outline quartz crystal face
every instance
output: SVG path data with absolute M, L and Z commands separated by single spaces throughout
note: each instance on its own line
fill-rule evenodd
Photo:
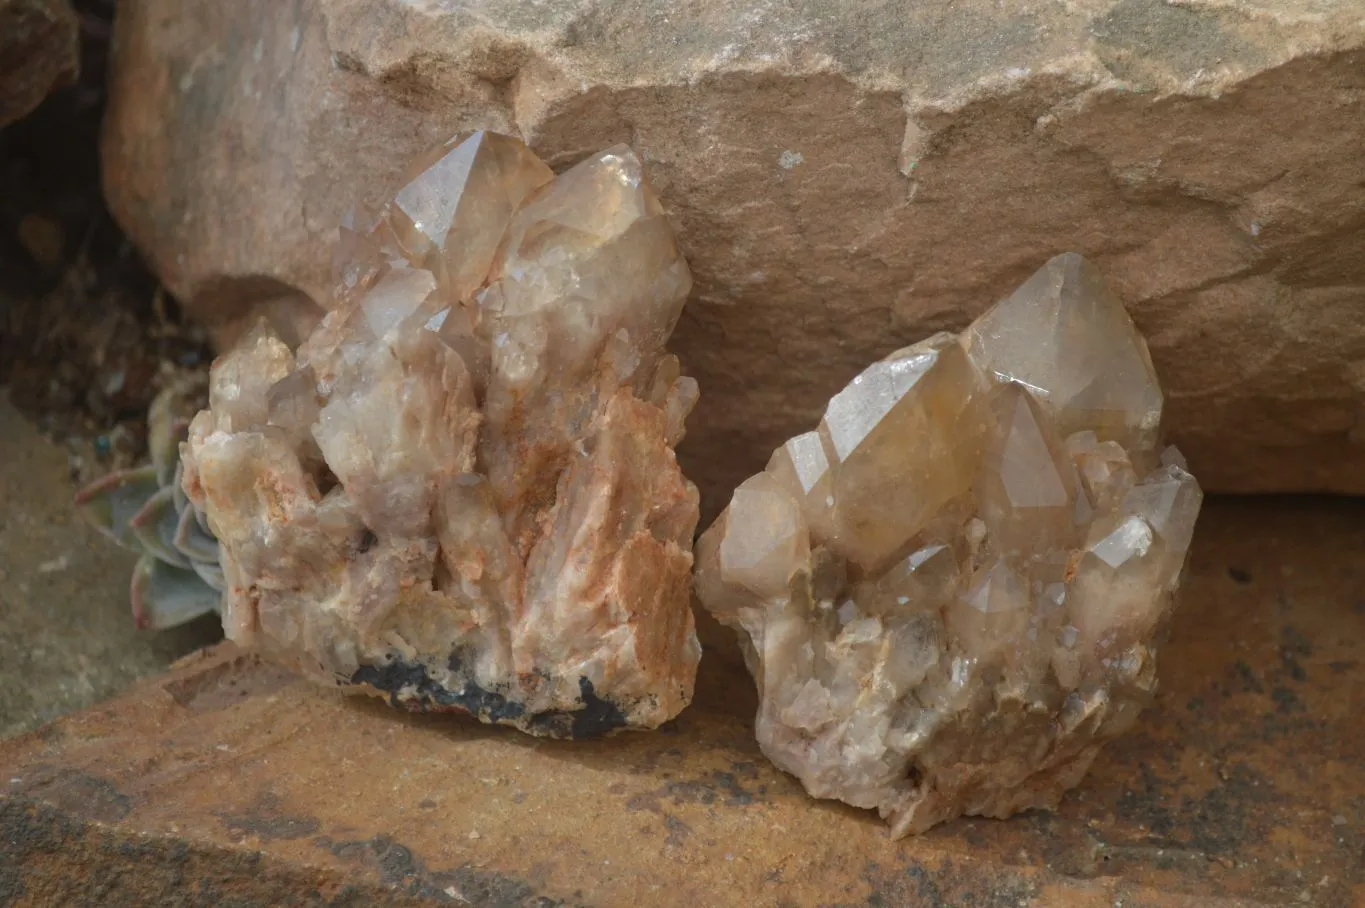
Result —
M 1072 253 L 1057 257 L 957 337 L 939 334 L 873 364 L 830 400 L 821 424 L 775 451 L 765 471 L 747 480 L 697 544 L 696 590 L 702 603 L 721 622 L 735 628 L 761 697 L 756 729 L 761 748 L 779 767 L 798 776 L 810 794 L 878 810 L 899 837 L 959 815 L 1003 817 L 1031 807 L 1050 807 L 1081 780 L 1102 743 L 1129 728 L 1156 688 L 1155 653 L 1171 611 L 1203 494 L 1177 451 L 1157 445 L 1163 397 L 1143 339 L 1093 266 Z
M 699 496 L 673 457 L 698 390 L 664 348 L 691 287 L 690 273 L 636 156 L 625 146 L 611 147 L 557 176 L 519 141 L 490 132 L 460 136 L 424 159 L 376 216 L 344 224 L 334 254 L 335 290 L 328 315 L 296 352 L 261 326 L 212 366 L 209 409 L 197 414 L 183 449 L 183 488 L 218 538 L 226 583 L 224 624 L 229 639 L 264 650 L 326 684 L 382 693 L 398 706 L 463 712 L 540 735 L 577 738 L 627 727 L 655 727 L 689 703 L 700 653 L 688 600 Z

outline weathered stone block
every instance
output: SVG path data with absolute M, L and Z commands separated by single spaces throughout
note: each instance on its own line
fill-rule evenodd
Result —
M 939 329 L 959 330 L 1057 252 L 1075 249 L 1100 266 L 1148 339 L 1168 401 L 1171 436 L 1212 491 L 1321 490 L 1365 492 L 1365 321 L 1359 317 L 1365 297 L 1365 21 L 1361 4 L 1285 0 L 1125 0 L 1051 5 L 970 0 L 946 6 L 865 0 L 782 4 L 606 0 L 410 4 L 393 0 L 131 0 L 119 7 L 116 62 L 103 159 L 111 208 L 174 291 L 205 317 L 226 325 L 262 296 L 324 298 L 330 239 L 349 204 L 385 198 L 412 156 L 466 127 L 518 133 L 557 171 L 616 141 L 636 148 L 677 229 L 697 283 L 672 345 L 703 390 L 682 464 L 702 490 L 704 518 L 785 439 L 816 421 L 826 399 L 870 361 Z

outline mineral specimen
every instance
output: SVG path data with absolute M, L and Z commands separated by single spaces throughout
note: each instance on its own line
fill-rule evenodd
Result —
M 688 603 L 698 497 L 673 458 L 698 389 L 663 349 L 691 287 L 690 274 L 636 156 L 622 145 L 596 154 L 557 177 L 522 142 L 478 131 L 458 137 L 417 165 L 406 183 L 370 222 L 341 228 L 331 311 L 295 354 L 262 324 L 211 368 L 209 409 L 196 416 L 183 452 L 185 490 L 220 541 L 227 586 L 223 623 L 229 639 L 265 650 L 324 683 L 387 693 L 396 706 L 465 712 L 542 736 L 578 737 L 663 723 L 689 703 L 700 652 Z
M 1157 448 L 1163 398 L 1144 340 L 1094 267 L 1073 253 L 1056 257 L 957 337 L 941 333 L 873 364 L 830 400 L 819 429 L 793 438 L 736 491 L 727 509 L 698 541 L 696 589 L 706 609 L 736 630 L 761 697 L 756 732 L 765 755 L 800 779 L 810 794 L 878 810 L 899 837 L 962 814 L 1004 817 L 1031 807 L 1050 807 L 1081 780 L 1101 745 L 1129 728 L 1156 688 L 1155 653 L 1173 602 L 1203 494 L 1176 450 Z

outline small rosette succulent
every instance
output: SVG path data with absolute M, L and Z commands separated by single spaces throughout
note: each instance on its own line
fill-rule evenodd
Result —
M 205 402 L 207 384 L 204 375 L 180 375 L 156 396 L 148 410 L 148 443 L 151 463 L 106 475 L 81 489 L 74 498 L 77 509 L 93 527 L 122 547 L 140 553 L 129 588 L 134 620 L 140 629 L 167 629 L 220 610 L 224 578 L 219 562 L 219 545 L 202 510 L 196 509 L 181 489 L 180 444 L 187 436 L 190 419 Z

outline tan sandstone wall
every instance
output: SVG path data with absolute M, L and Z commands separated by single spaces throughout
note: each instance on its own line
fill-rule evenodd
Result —
M 251 301 L 277 296 L 276 313 L 291 311 L 295 290 L 321 298 L 330 266 L 327 246 L 346 207 L 389 192 L 409 157 L 460 128 L 485 127 L 521 135 L 557 170 L 612 142 L 637 148 L 678 229 L 697 282 L 672 344 L 703 389 L 682 453 L 685 468 L 702 488 L 706 515 L 786 437 L 814 424 L 826 398 L 874 358 L 939 328 L 959 329 L 1056 252 L 1078 250 L 1101 265 L 1147 335 L 1167 396 L 1167 425 L 1211 491 L 1365 490 L 1365 0 L 1073 0 L 1053 3 L 971 0 L 950 4 L 864 0 L 721 3 L 716 0 L 428 0 L 126 0 L 119 8 L 111 104 L 104 145 L 106 191 L 117 216 L 171 288 L 201 316 L 229 329 Z

